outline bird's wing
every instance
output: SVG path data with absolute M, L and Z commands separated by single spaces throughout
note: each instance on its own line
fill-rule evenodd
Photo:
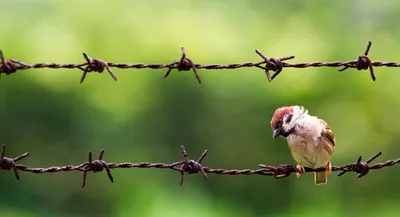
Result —
M 321 135 L 319 139 L 321 140 L 323 144 L 325 149 L 331 154 L 333 153 L 336 145 L 335 141 L 335 137 L 334 134 L 328 125 L 324 120 L 320 119 L 319 120 L 323 126 L 321 133 Z

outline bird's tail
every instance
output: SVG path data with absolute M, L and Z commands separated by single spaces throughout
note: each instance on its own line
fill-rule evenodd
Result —
M 320 171 L 322 172 L 314 172 L 315 184 L 317 185 L 326 184 L 327 182 L 327 175 L 325 171 Z

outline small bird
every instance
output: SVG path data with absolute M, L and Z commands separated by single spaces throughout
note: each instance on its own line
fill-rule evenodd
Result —
M 270 122 L 273 133 L 273 138 L 280 136 L 286 137 L 292 155 L 297 164 L 298 169 L 303 172 L 305 171 L 304 167 L 315 169 L 320 168 L 326 168 L 326 171 L 314 172 L 314 180 L 316 185 L 327 184 L 327 176 L 332 172 L 332 168 L 330 159 L 335 149 L 335 138 L 333 133 L 325 121 L 314 116 L 309 115 L 308 110 L 301 106 L 295 105 L 293 106 L 287 106 L 276 109 Z M 303 174 L 298 172 L 296 174 L 298 179 Z

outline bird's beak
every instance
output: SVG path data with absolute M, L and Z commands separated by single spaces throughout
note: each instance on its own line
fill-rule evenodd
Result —
M 273 132 L 272 137 L 275 138 L 281 134 L 281 130 L 282 130 L 280 127 L 273 130 Z

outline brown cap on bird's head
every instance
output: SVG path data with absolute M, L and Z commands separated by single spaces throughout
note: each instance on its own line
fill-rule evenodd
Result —
M 281 107 L 275 110 L 275 111 L 272 117 L 270 124 L 271 124 L 271 128 L 274 129 L 276 126 L 278 122 L 285 114 L 293 112 L 293 106 L 289 106 L 285 107 Z

